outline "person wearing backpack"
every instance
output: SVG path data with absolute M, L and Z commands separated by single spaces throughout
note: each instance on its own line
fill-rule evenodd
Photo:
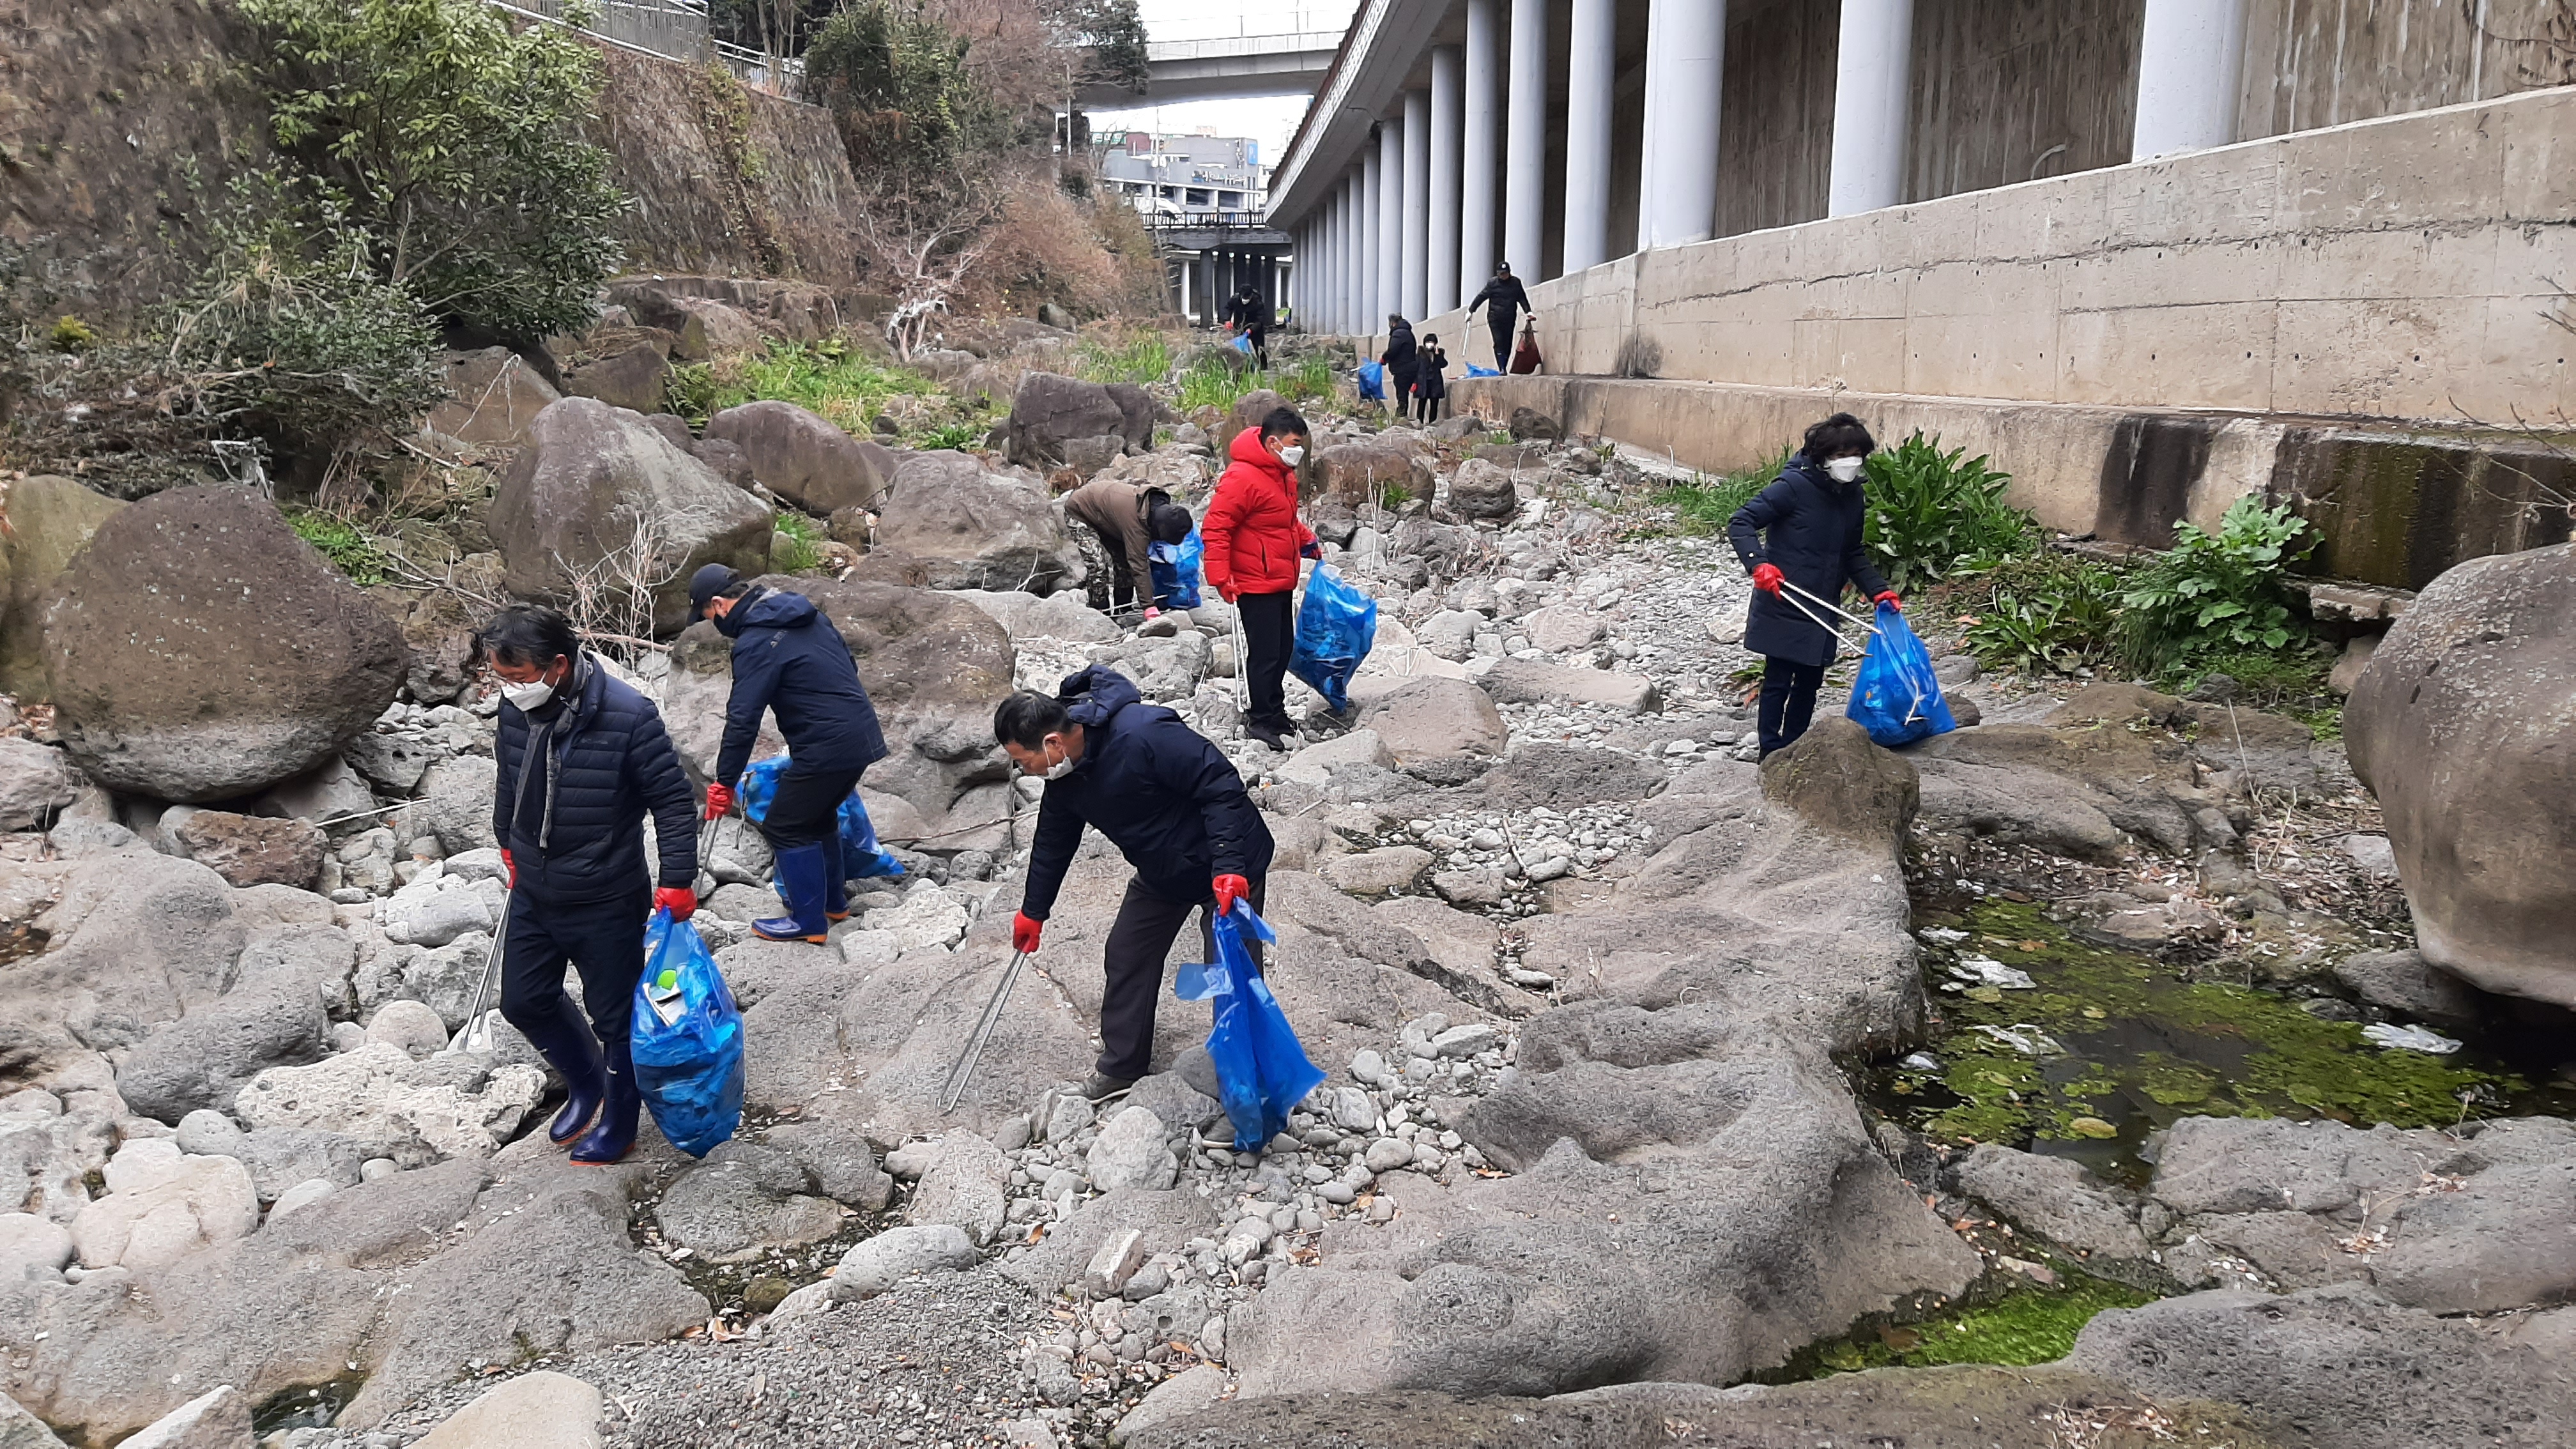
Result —
M 1808 729 L 1824 673 L 1836 657 L 1837 635 L 1808 615 L 1832 616 L 1810 599 L 1792 604 L 1785 585 L 1837 604 L 1849 584 L 1875 600 L 1901 609 L 1901 601 L 1869 559 L 1864 542 L 1864 460 L 1876 445 L 1865 426 L 1850 413 L 1837 413 L 1805 430 L 1801 449 L 1789 459 L 1779 476 L 1731 517 L 1727 535 L 1756 588 L 1748 612 L 1743 648 L 1767 658 L 1759 699 L 1757 730 L 1760 753 L 1764 758 L 1800 738 Z

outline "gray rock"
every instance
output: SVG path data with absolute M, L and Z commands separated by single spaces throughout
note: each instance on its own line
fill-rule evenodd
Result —
M 2439 1025 L 2461 1025 L 2477 1021 L 2482 1013 L 2478 994 L 2453 976 L 2430 965 L 2418 951 L 2412 949 L 2355 955 L 2335 966 L 2335 977 L 2368 1003 Z
M 1010 460 L 1032 467 L 1047 468 L 1069 462 L 1067 447 L 1077 441 L 1110 437 L 1118 441 L 1109 454 L 1114 457 L 1126 442 L 1129 425 L 1126 411 L 1105 386 L 1039 370 L 1023 375 L 1013 395 L 1007 427 Z
M 978 1255 L 966 1233 L 954 1224 L 940 1224 L 891 1228 L 854 1246 L 842 1258 L 831 1281 L 831 1296 L 841 1301 L 856 1301 L 882 1293 L 913 1274 L 945 1269 L 960 1270 L 974 1266 Z
M 767 1249 L 800 1246 L 832 1237 L 841 1227 L 841 1210 L 834 1202 L 807 1194 L 811 1177 L 789 1154 L 772 1146 L 731 1140 L 711 1150 L 705 1160 L 680 1175 L 663 1194 L 654 1211 L 666 1237 L 719 1263 L 747 1262 L 762 1257 Z
M 26 738 L 0 737 L 0 830 L 18 831 L 42 828 L 52 823 L 61 810 L 78 796 L 78 782 L 63 753 Z
M 211 485 L 168 490 L 114 513 L 58 578 L 46 604 L 46 655 L 62 742 L 92 779 L 109 788 L 167 800 L 206 802 L 243 796 L 312 768 L 373 722 L 402 684 L 409 652 L 400 632 L 380 608 L 290 530 L 272 503 L 245 489 Z
M 262 1202 L 275 1201 L 287 1190 L 305 1181 L 322 1180 L 338 1186 L 352 1186 L 363 1180 L 362 1170 L 373 1145 L 340 1133 L 302 1128 L 261 1128 L 214 1147 L 214 1152 L 240 1160 L 251 1174 L 255 1191 Z
M 158 1029 L 133 1048 L 117 1071 L 118 1091 L 136 1112 L 174 1125 L 196 1109 L 228 1105 L 247 1081 L 269 1067 L 314 1061 L 324 1054 L 330 1023 L 317 994 L 309 983 L 279 972 L 247 981 L 216 1001 Z
M 1080 597 L 1064 592 L 1044 596 L 1016 591 L 959 590 L 955 596 L 974 605 L 1003 626 L 1014 642 L 1027 636 L 1085 643 L 1114 643 L 1125 633 L 1111 617 L 1087 606 Z
M 1092 1186 L 1104 1192 L 1125 1188 L 1156 1190 L 1171 1187 L 1177 1178 L 1178 1162 L 1167 1142 L 1165 1123 L 1146 1106 L 1128 1105 L 1111 1117 L 1091 1146 L 1087 1160 Z
M 2266 1421 L 2295 1429 L 2297 1442 L 2323 1449 L 2408 1449 L 2433 1444 L 2556 1445 L 2576 1431 L 2576 1376 L 2530 1350 L 2511 1346 L 2470 1325 L 2395 1305 L 2363 1288 L 2348 1285 L 2275 1296 L 2243 1291 L 2205 1292 L 2097 1315 L 2086 1325 L 2064 1366 L 2106 1375 L 2149 1395 L 2187 1396 L 2245 1404 Z
M 1506 520 L 1519 510 L 1519 501 L 1512 474 L 1491 461 L 1481 458 L 1471 458 L 1461 464 L 1449 481 L 1447 502 L 1451 511 L 1468 520 Z
M 961 1228 L 978 1247 L 991 1243 L 1006 1219 L 1008 1162 L 990 1142 L 972 1133 L 956 1133 L 921 1148 L 925 1165 L 906 1216 L 916 1226 L 947 1224 Z
M 945 450 L 913 454 L 899 463 L 894 493 L 879 516 L 879 544 L 919 559 L 933 588 L 1052 593 L 1074 552 L 1060 512 L 1052 506 L 1039 482 L 1021 475 L 990 472 L 971 455 Z
M 135 1449 L 248 1449 L 252 1441 L 251 1404 L 230 1385 L 221 1385 L 171 1412 L 123 1442 Z
M 791 403 L 763 399 L 723 410 L 707 420 L 705 438 L 740 447 L 759 483 L 807 513 L 822 516 L 844 507 L 872 508 L 881 504 L 891 486 L 897 462 L 895 453 L 873 442 L 855 438 L 830 421 Z
M 2023 1227 L 2066 1247 L 2108 1257 L 2130 1259 L 2146 1258 L 2149 1250 L 2144 1234 L 2119 1201 L 2090 1179 L 2080 1164 L 2068 1159 L 2042 1156 L 1990 1144 L 1979 1144 L 1959 1169 L 1959 1190 L 1981 1200 Z
M 1172 701 L 1189 699 L 1208 672 L 1212 651 L 1207 637 L 1193 630 L 1162 638 L 1139 638 L 1125 643 L 1095 646 L 1088 651 L 1090 662 L 1109 665 L 1133 681 L 1147 700 Z
M 1318 873 L 1337 888 L 1355 896 L 1372 899 L 1415 888 L 1434 861 L 1430 853 L 1415 846 L 1401 845 L 1374 849 L 1331 858 L 1323 863 Z
M 1504 753 L 1509 733 L 1490 695 L 1468 681 L 1429 677 L 1408 683 L 1358 710 L 1358 722 L 1375 731 L 1391 757 L 1401 766 L 1468 755 L 1498 757 Z
M 816 1191 L 846 1205 L 870 1212 L 882 1211 L 892 1196 L 893 1178 L 879 1167 L 874 1151 L 864 1135 L 829 1121 L 785 1123 L 769 1129 L 767 1144 L 783 1151 L 805 1169 Z
M 400 822 L 399 833 L 406 836 L 428 835 L 436 838 L 449 857 L 480 849 L 498 849 L 492 826 L 493 801 L 497 787 L 497 765 L 489 756 L 465 755 L 437 762 L 423 773 L 417 799 L 396 817 Z

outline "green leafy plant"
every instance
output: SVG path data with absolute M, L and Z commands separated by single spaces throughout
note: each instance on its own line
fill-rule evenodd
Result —
M 1094 336 L 1082 338 L 1075 375 L 1096 383 L 1160 384 L 1171 376 L 1172 358 L 1168 339 L 1159 332 L 1137 331 L 1115 341 Z
M 937 388 L 920 374 L 871 362 L 834 338 L 810 344 L 773 340 L 764 351 L 714 361 L 702 381 L 692 376 L 684 386 L 676 372 L 669 391 L 686 388 L 689 403 L 706 408 L 696 418 L 748 401 L 768 399 L 788 401 L 824 417 L 854 434 L 866 436 L 873 431 L 872 418 L 890 398 L 933 394 Z
M 1695 474 L 1692 483 L 1669 485 L 1653 495 L 1652 502 L 1676 511 L 1675 531 L 1692 536 L 1705 536 L 1721 532 L 1739 509 L 1778 476 L 1789 455 L 1784 451 L 1752 467 L 1712 477 Z
M 2224 674 L 2236 684 L 2232 697 L 2237 705 L 2284 715 L 2308 725 L 2320 740 L 2341 738 L 2342 701 L 2332 691 L 2329 682 L 2334 657 L 2330 646 L 2319 645 L 2271 652 L 2238 652 L 2209 655 L 2167 680 L 2177 692 L 2192 692 L 2214 675 Z
M 393 559 L 349 518 L 330 512 L 305 508 L 288 508 L 284 514 L 290 529 L 360 587 L 368 587 L 388 582 L 394 577 Z
M 2108 567 L 2042 549 L 1962 583 L 1947 602 L 1974 617 L 1966 632 L 1967 645 L 1985 668 L 2068 674 L 2109 660 L 2115 649 L 2119 603 L 2124 584 L 2120 575 Z
M 907 446 L 923 451 L 946 449 L 968 450 L 980 446 L 990 430 L 990 425 L 969 420 L 934 426 L 913 435 L 907 439 Z
M 1250 369 L 1238 369 L 1211 354 L 1200 357 L 1181 373 L 1179 380 L 1179 405 L 1186 412 L 1203 407 L 1229 409 L 1245 394 L 1266 385 L 1266 379 Z
M 2032 515 L 2003 501 L 2011 475 L 1993 469 L 1985 457 L 1966 459 L 1964 447 L 1945 452 L 1918 431 L 1894 448 L 1872 454 L 1867 461 L 1867 506 L 1864 531 L 1865 546 L 1891 586 L 1901 592 L 2031 552 L 2041 540 Z
M 1334 395 L 1336 380 L 1330 359 L 1318 354 L 1301 358 L 1294 366 L 1270 375 L 1269 384 L 1291 403 L 1303 402 L 1329 398 Z
M 607 151 L 580 138 L 591 124 L 603 75 L 598 54 L 558 26 L 532 23 L 515 29 L 501 10 L 477 0 L 240 0 L 242 12 L 262 30 L 274 139 L 344 201 L 349 218 L 377 239 L 368 259 L 380 278 L 409 289 L 430 312 L 521 339 L 578 329 L 596 316 L 598 290 L 620 261 L 617 230 L 629 201 L 609 178 Z
M 2173 547 L 2136 569 L 2122 597 L 2121 646 L 2125 661 L 2142 676 L 2161 677 L 2218 653 L 2279 652 L 2301 635 L 2284 586 L 2288 570 L 2315 546 L 2309 526 L 2285 505 L 2271 507 L 2249 495 L 2231 506 L 2214 534 L 2185 521 L 2177 523 Z
M 774 538 L 770 567 L 773 572 L 796 574 L 813 571 L 822 564 L 824 556 L 822 546 L 828 540 L 823 525 L 804 513 L 790 509 L 778 512 L 773 524 Z
M 48 342 L 54 352 L 66 354 L 77 354 L 89 350 L 98 340 L 94 330 L 75 315 L 66 314 L 56 319 L 49 331 Z

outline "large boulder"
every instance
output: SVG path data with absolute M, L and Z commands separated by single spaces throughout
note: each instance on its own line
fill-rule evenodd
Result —
M 145 1269 L 161 1266 L 207 1246 L 245 1236 L 258 1224 L 259 1209 L 250 1172 L 231 1157 L 187 1155 L 168 1139 L 130 1142 L 108 1163 L 104 1176 L 109 1192 L 83 1209 L 70 1225 L 71 1239 L 84 1267 Z
M 424 422 L 423 431 L 472 445 L 515 446 L 525 441 L 532 421 L 548 406 L 559 400 L 561 393 L 524 360 L 506 347 L 495 346 L 469 351 L 440 353 L 449 399 L 432 410 Z
M 2377 649 L 2345 705 L 2345 728 L 2353 770 L 2379 796 L 2424 960 L 2487 990 L 2576 1006 L 2576 878 L 2566 867 L 2576 855 L 2576 763 L 2566 744 L 2576 726 L 2576 544 L 2471 560 L 2441 575 L 2417 597 Z
M 301 819 L 256 817 L 218 810 L 199 810 L 189 815 L 170 833 L 189 857 L 209 866 L 236 888 L 281 883 L 310 891 L 318 881 L 329 840 L 318 826 Z
M 1061 514 L 1034 478 L 988 471 L 976 457 L 952 450 L 936 450 L 906 457 L 897 469 L 893 495 L 884 506 L 876 533 L 880 543 L 920 559 L 933 588 L 1050 593 L 1067 573 L 1074 551 Z
M 1500 466 L 1484 458 L 1470 458 L 1460 466 L 1450 480 L 1447 503 L 1453 513 L 1470 520 L 1507 520 L 1518 510 L 1519 501 L 1513 476 Z
M 585 594 L 649 598 L 648 615 L 630 624 L 670 634 L 686 623 L 688 577 L 701 565 L 716 561 L 753 574 L 765 569 L 774 514 L 631 411 L 586 398 L 569 398 L 548 407 L 530 424 L 529 440 L 498 484 L 487 524 L 501 554 L 506 588 L 524 597 L 571 601 Z
M 821 416 L 784 401 L 762 400 L 727 409 L 711 417 L 704 432 L 708 441 L 729 442 L 742 450 L 759 482 L 808 513 L 826 516 L 843 507 L 876 508 L 891 486 L 898 461 L 894 452 L 872 441 L 858 439 Z
M 231 979 L 245 943 L 246 925 L 234 917 L 236 891 L 215 872 L 202 865 L 149 851 L 124 851 L 82 860 L 65 879 L 55 905 L 35 922 L 54 945 L 40 957 L 16 963 L 0 982 L 0 1020 L 58 1025 L 85 1046 L 99 1051 L 133 1045 L 157 1026 L 214 1001 Z
M 43 828 L 79 796 L 79 780 L 61 752 L 21 737 L 0 737 L 0 830 L 18 831 Z
M 1509 731 L 1490 695 L 1469 681 L 1431 677 L 1408 684 L 1359 710 L 1359 723 L 1375 731 L 1390 756 L 1401 766 L 1461 756 L 1500 756 L 1506 748 Z
M 1025 373 L 1015 391 L 1007 426 L 1007 455 L 1012 461 L 1036 468 L 1065 464 L 1074 445 L 1098 438 L 1115 440 L 1107 455 L 1115 458 L 1128 442 L 1128 412 L 1105 386 L 1047 372 Z
M 245 795 L 313 768 L 373 722 L 393 699 L 404 678 L 409 654 L 399 630 L 380 608 L 289 529 L 273 504 L 244 488 L 208 486 L 169 490 L 109 517 L 51 590 L 44 610 L 47 663 L 62 741 L 95 780 L 113 789 L 178 801 L 214 801 Z
M 270 1066 L 309 1062 L 323 1053 L 330 1024 L 313 985 L 288 972 L 272 972 L 238 986 L 214 1002 L 156 1030 L 128 1052 L 116 1075 L 119 1093 L 136 1113 L 175 1125 L 192 1110 L 228 1107 L 245 1083 Z
M 994 848 L 1008 842 L 1010 773 L 994 753 L 991 712 L 1011 691 L 1016 656 L 1004 628 L 979 608 L 952 595 L 889 584 L 769 576 L 762 582 L 805 595 L 821 607 L 848 642 L 886 737 L 890 756 L 869 769 L 862 789 L 881 841 L 935 841 L 941 849 Z M 685 631 L 675 643 L 664 698 L 665 715 L 686 766 L 702 778 L 712 766 L 722 731 L 723 701 L 730 695 L 730 643 L 708 623 Z M 775 752 L 778 745 L 765 736 L 754 758 Z
M 546 1084 L 542 1070 L 522 1065 L 492 1067 L 467 1057 L 414 1062 L 402 1048 L 379 1041 L 308 1066 L 279 1066 L 262 1071 L 237 1093 L 232 1104 L 235 1115 L 255 1129 L 270 1127 L 309 1128 L 355 1137 L 372 1145 L 376 1154 L 411 1163 L 492 1156 L 535 1105 Z
M 1211 431 L 1215 455 L 1220 459 L 1229 458 L 1234 437 L 1246 428 L 1258 429 L 1270 412 L 1289 405 L 1283 395 L 1265 387 L 1242 394 Z
M 1363 503 L 1393 506 L 1419 492 L 1412 455 L 1388 444 L 1374 440 L 1325 446 L 1314 454 L 1312 469 L 1323 495 L 1356 505 Z
M 673 334 L 658 328 L 599 327 L 556 355 L 566 395 L 587 397 L 644 414 L 660 414 L 666 408 L 666 393 L 671 371 L 668 359 L 674 340 Z
M 46 591 L 99 527 L 127 504 L 104 496 L 70 478 L 38 474 L 11 482 L 0 500 L 0 519 L 5 519 L 6 596 L 0 618 L 0 688 L 26 701 L 44 697 L 49 687 L 43 648 L 42 604 Z

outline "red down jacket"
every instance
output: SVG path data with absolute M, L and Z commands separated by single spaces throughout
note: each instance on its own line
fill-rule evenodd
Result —
M 1298 517 L 1298 491 L 1294 473 L 1263 446 L 1259 428 L 1244 428 L 1229 448 L 1231 462 L 1217 485 L 1201 527 L 1206 580 L 1223 595 L 1292 593 L 1298 582 L 1301 549 L 1316 538 Z

